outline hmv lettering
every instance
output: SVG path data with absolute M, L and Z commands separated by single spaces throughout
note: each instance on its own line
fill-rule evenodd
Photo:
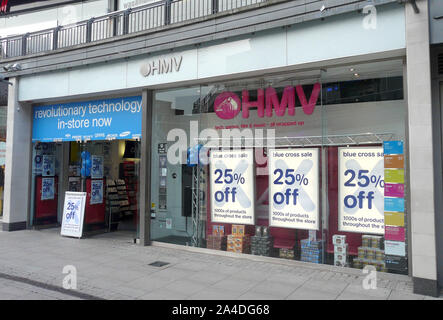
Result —
M 3 13 L 7 13 L 9 11 L 8 0 L 1 0 L 0 5 L 0 14 Z
M 289 116 L 295 116 L 295 105 L 296 107 L 295 95 L 297 95 L 304 113 L 308 115 L 312 114 L 315 108 L 321 89 L 320 83 L 315 83 L 308 102 L 302 86 L 298 84 L 296 87 L 288 86 L 284 88 L 281 99 L 280 100 L 275 89 L 271 87 L 257 90 L 257 101 L 250 101 L 248 90 L 243 90 L 241 99 L 234 92 L 224 92 L 218 95 L 214 103 L 214 108 L 215 112 L 219 118 L 226 120 L 235 118 L 241 112 L 243 118 L 249 118 L 249 108 L 257 108 L 257 113 L 259 117 L 272 117 L 274 110 L 276 116 L 281 117 L 285 116 L 287 108 Z
M 145 77 L 170 73 L 175 72 L 179 72 L 183 61 L 183 56 L 179 56 L 177 57 L 164 58 L 160 59 L 151 61 L 142 65 L 140 69 L 140 73 Z

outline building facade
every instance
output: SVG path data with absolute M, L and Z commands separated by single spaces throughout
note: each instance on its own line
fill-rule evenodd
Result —
M 119 10 L 69 25 L 1 39 L 3 76 L 9 80 L 3 229 L 13 230 L 61 224 L 65 191 L 86 191 L 85 229 L 130 230 L 142 245 L 159 242 L 356 268 L 373 267 L 379 271 L 410 275 L 414 281 L 414 292 L 438 296 L 441 273 L 440 253 L 441 125 L 438 101 L 439 79 L 432 66 L 438 30 L 431 21 L 432 1 L 411 1 L 405 4 L 390 0 L 362 1 L 218 1 L 121 1 L 106 5 Z

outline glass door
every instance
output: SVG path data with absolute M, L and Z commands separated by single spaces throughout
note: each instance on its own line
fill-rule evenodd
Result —
M 33 144 L 32 180 L 31 209 L 31 225 L 36 226 L 55 225 L 61 222 L 61 212 L 59 212 L 59 203 L 64 200 L 60 195 L 60 181 L 63 180 L 63 143 L 45 143 L 37 142 Z

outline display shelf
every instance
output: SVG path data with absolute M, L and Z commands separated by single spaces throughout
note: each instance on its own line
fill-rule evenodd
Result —
M 120 201 L 118 191 L 114 180 L 110 179 L 107 179 L 106 184 L 106 211 L 108 214 L 108 225 L 109 231 L 116 228 L 119 222 L 120 218 Z
M 126 189 L 127 201 L 127 205 L 125 209 L 124 214 L 129 216 L 132 215 L 136 224 L 137 217 L 138 205 L 138 185 L 139 181 L 137 173 L 138 172 L 137 167 L 137 163 L 134 161 L 125 161 L 120 164 L 120 178 L 125 181 Z

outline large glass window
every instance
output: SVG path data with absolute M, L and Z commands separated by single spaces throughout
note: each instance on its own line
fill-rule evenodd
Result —
M 407 214 L 404 209 L 404 199 L 407 195 L 404 179 L 404 159 L 407 154 L 402 143 L 405 138 L 405 103 L 403 99 L 402 61 L 386 61 L 267 76 L 182 88 L 157 91 L 154 96 L 152 165 L 151 170 L 151 195 L 154 211 L 151 217 L 151 240 L 202 247 L 219 250 L 359 268 L 370 265 L 380 271 L 407 273 Z

